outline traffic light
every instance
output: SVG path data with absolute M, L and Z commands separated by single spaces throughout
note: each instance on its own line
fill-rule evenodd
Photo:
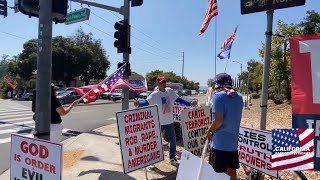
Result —
M 114 43 L 114 47 L 118 48 L 117 49 L 117 53 L 131 53 L 129 34 L 129 27 L 128 20 L 121 20 L 123 21 L 116 22 L 114 26 L 114 27 L 116 30 L 116 32 L 114 34 L 114 38 L 116 38 L 115 42 Z
M 64 23 L 66 19 L 68 7 L 68 0 L 53 0 L 52 3 L 52 11 L 53 21 L 56 23 Z M 18 0 L 18 8 L 20 12 L 31 17 L 39 17 L 39 0 Z
M 0 15 L 4 15 L 2 16 L 7 17 L 7 0 L 0 0 Z
M 141 6 L 143 4 L 143 0 L 131 0 L 131 7 Z
M 124 74 L 125 75 L 131 76 L 131 74 L 130 63 L 120 62 L 117 64 L 117 69 L 119 69 L 123 64 L 127 64 L 125 69 Z

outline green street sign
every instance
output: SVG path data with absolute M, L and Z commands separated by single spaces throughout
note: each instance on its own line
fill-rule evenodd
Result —
M 68 13 L 67 16 L 65 23 L 67 25 L 83 21 L 88 20 L 90 15 L 90 9 L 86 8 L 84 8 L 82 9 Z

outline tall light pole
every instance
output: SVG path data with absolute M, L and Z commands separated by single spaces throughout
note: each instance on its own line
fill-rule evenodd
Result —
M 239 64 L 240 64 L 241 72 L 239 80 L 240 80 L 240 91 L 241 93 L 242 83 L 242 63 L 241 63 L 237 61 L 231 61 Z
M 184 52 L 182 52 L 183 56 L 182 63 L 182 80 L 184 77 Z

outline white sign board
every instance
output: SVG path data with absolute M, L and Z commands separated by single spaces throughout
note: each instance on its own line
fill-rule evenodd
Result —
M 48 141 L 26 137 L 14 134 L 11 134 L 11 170 L 10 172 L 11 180 L 25 179 L 36 180 L 61 180 L 62 165 L 62 144 L 59 144 Z
M 264 173 L 273 177 L 278 178 L 278 171 L 272 171 L 271 168 L 272 145 L 272 137 L 271 132 L 263 131 L 244 127 L 240 127 L 239 136 L 239 142 L 238 146 L 239 158 L 240 163 L 244 164 L 260 171 Z
M 182 110 L 186 109 L 190 109 L 190 106 L 186 106 L 178 105 L 174 104 L 176 105 L 173 105 L 173 118 L 174 122 L 182 123 L 181 122 L 181 114 Z
M 121 150 L 123 165 L 124 173 L 128 173 L 148 166 L 164 160 L 162 141 L 159 118 L 158 113 L 158 109 L 156 105 L 145 107 L 118 112 L 116 114 L 118 129 Z
M 180 163 L 178 171 L 176 180 L 197 180 L 198 175 L 200 168 L 201 160 L 200 158 L 185 150 L 183 150 L 180 161 Z M 200 176 L 200 180 L 230 180 L 230 176 L 224 173 L 216 173 L 210 164 L 203 162 L 202 172 Z
M 200 157 L 204 147 L 207 133 L 210 127 L 211 118 L 210 109 L 209 107 L 199 107 L 201 108 L 187 109 L 183 110 L 182 113 L 182 129 L 183 139 L 184 149 L 185 149 L 195 155 Z

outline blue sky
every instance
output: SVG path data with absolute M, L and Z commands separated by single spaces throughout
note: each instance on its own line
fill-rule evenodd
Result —
M 190 80 L 201 83 L 199 85 L 206 85 L 206 81 L 214 76 L 215 42 L 215 19 L 212 20 L 206 32 L 201 36 L 198 35 L 204 16 L 207 6 L 207 0 L 145 0 L 143 6 L 131 8 L 132 40 L 131 38 L 132 52 L 130 59 L 132 70 L 143 75 L 150 71 L 158 69 L 166 71 L 173 71 L 180 76 L 182 72 L 182 52 L 185 52 L 185 63 L 184 76 Z M 235 41 L 234 41 L 231 53 L 231 57 L 228 64 L 227 72 L 234 77 L 240 72 L 240 65 L 232 62 L 233 60 L 241 62 L 245 71 L 246 67 L 246 62 L 251 59 L 261 60 L 257 52 L 265 38 L 264 34 L 266 30 L 266 13 L 263 12 L 245 15 L 241 15 L 240 10 L 240 0 L 218 0 L 218 8 L 219 14 L 216 18 L 218 19 L 217 38 L 217 54 L 220 50 L 220 46 L 223 42 L 234 30 L 237 25 L 239 25 Z M 92 32 L 95 38 L 101 39 L 111 62 L 111 67 L 107 74 L 109 74 L 116 70 L 117 62 L 122 61 L 122 54 L 117 54 L 116 50 L 113 46 L 114 23 L 120 20 L 122 16 L 116 13 L 92 7 L 90 6 L 92 13 L 89 21 L 69 25 L 59 24 L 53 24 L 53 36 L 62 35 L 66 36 L 71 35 L 80 27 L 86 32 Z M 23 43 L 28 39 L 37 38 L 38 30 L 38 18 L 30 18 L 20 13 L 15 13 L 10 8 L 8 18 L 0 18 L 0 54 L 16 55 L 22 51 Z M 276 22 L 280 19 L 288 23 L 298 23 L 302 21 L 307 10 L 313 10 L 320 11 L 320 1 L 316 0 L 306 0 L 306 6 L 284 9 L 275 11 L 273 29 L 276 29 Z M 224 72 L 227 60 L 221 60 L 217 57 L 217 73 Z M 98 0 L 94 2 L 107 3 L 110 5 L 119 7 L 123 1 L 119 0 L 110 0 L 106 1 Z M 73 10 L 82 8 L 79 3 L 71 3 L 71 9 Z M 14 0 L 8 0 L 9 7 L 13 5 Z M 10 33 L 19 37 L 12 36 L 4 33 Z M 96 16 L 104 17 L 103 20 Z

